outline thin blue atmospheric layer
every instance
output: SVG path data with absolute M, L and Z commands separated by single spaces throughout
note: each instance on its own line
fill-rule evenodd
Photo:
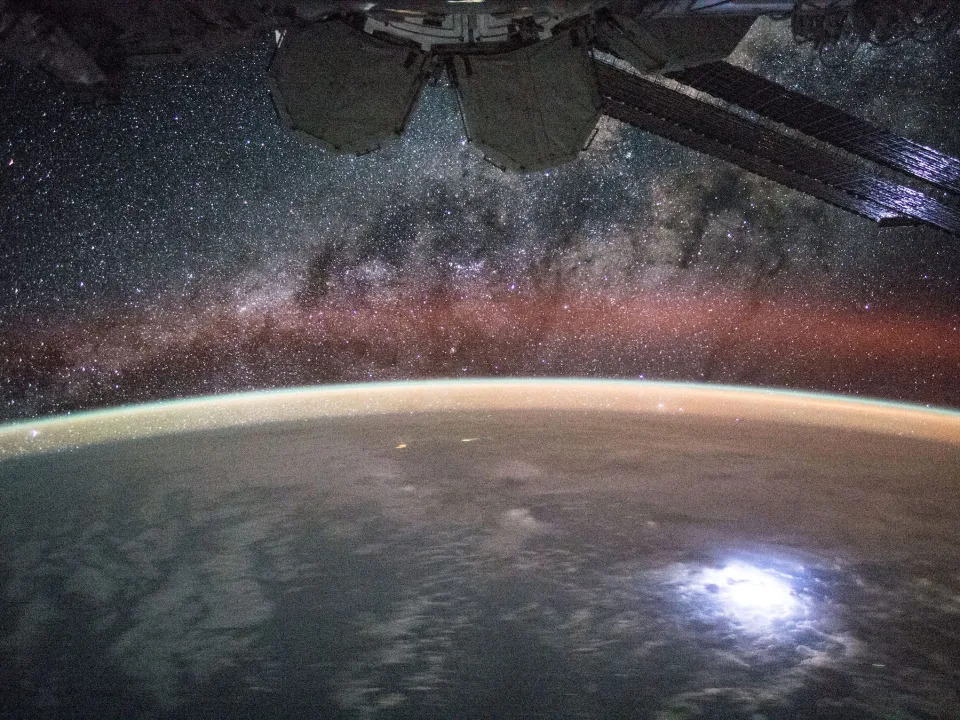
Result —
M 37 429 L 70 419 L 106 419 L 121 414 L 133 414 L 140 411 L 160 408 L 195 407 L 257 397 L 267 400 L 307 394 L 353 390 L 422 387 L 448 388 L 452 387 L 525 385 L 530 386 L 559 384 L 599 386 L 625 386 L 661 387 L 665 390 L 728 391 L 765 396 L 790 397 L 815 401 L 830 401 L 877 408 L 919 411 L 945 417 L 960 418 L 960 409 L 940 407 L 879 399 L 770 387 L 645 380 L 582 378 L 491 378 L 463 380 L 446 379 L 317 385 L 182 398 L 99 409 L 0 424 L 0 431 L 11 431 Z

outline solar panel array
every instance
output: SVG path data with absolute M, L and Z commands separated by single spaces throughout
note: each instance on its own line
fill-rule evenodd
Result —
M 807 97 L 751 72 L 725 62 L 714 62 L 674 73 L 670 76 L 680 82 L 780 123 L 857 155 L 931 183 L 949 192 L 960 193 L 960 160 L 868 123 L 826 103 Z
M 921 192 L 878 176 L 867 166 L 826 149 L 663 85 L 622 70 L 598 60 L 595 65 L 605 113 L 617 119 L 702 152 L 716 156 L 783 185 L 804 192 L 829 203 L 886 225 L 927 224 L 960 235 L 960 212 Z

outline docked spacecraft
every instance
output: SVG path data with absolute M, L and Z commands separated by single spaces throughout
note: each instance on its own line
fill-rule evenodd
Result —
M 294 131 L 336 152 L 367 153 L 402 133 L 424 85 L 445 72 L 457 93 L 466 134 L 496 166 L 515 171 L 541 170 L 572 160 L 590 143 L 602 114 L 726 161 L 884 225 L 930 225 L 960 236 L 960 161 L 865 122 L 726 62 L 759 15 L 791 16 L 795 27 L 842 25 L 864 0 L 391 0 L 387 2 L 284 2 L 173 0 L 88 0 L 80 5 L 63 1 L 62 15 L 29 13 L 0 0 L 0 52 L 45 69 L 69 83 L 92 86 L 105 82 L 117 56 L 126 64 L 187 57 L 273 29 L 278 47 L 267 74 L 279 116 Z

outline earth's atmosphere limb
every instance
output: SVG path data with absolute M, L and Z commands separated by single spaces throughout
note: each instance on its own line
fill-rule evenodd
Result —
M 842 427 L 960 444 L 960 412 L 898 403 L 791 391 L 685 383 L 574 379 L 492 379 L 464 381 L 436 381 L 322 386 L 169 401 L 0 425 L 0 459 L 36 452 L 64 450 L 96 443 L 173 433 L 312 418 L 445 410 L 460 411 L 476 409 L 503 410 L 549 408 L 561 410 L 611 410 L 662 415 L 685 414 L 720 418 L 736 422 L 747 418 L 824 427 Z

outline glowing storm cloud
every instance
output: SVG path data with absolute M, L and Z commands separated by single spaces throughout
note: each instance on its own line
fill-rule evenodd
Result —
M 732 618 L 748 629 L 763 630 L 776 621 L 795 619 L 804 614 L 805 604 L 792 587 L 789 575 L 770 569 L 765 569 L 737 561 L 718 568 L 703 568 L 695 572 L 683 585 L 684 593 L 710 604 L 713 612 L 719 612 Z

